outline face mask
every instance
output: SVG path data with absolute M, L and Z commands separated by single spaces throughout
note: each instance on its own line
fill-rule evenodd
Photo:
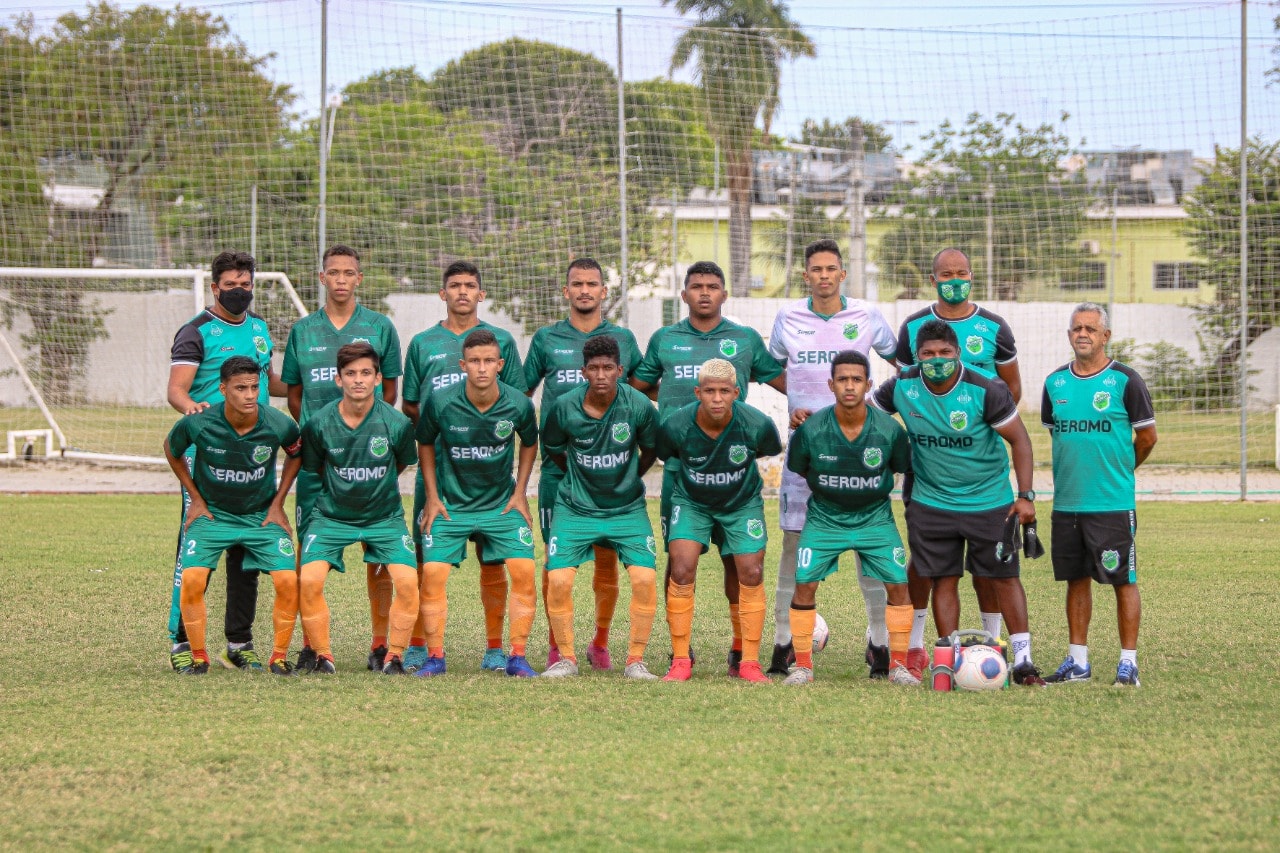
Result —
M 937 282 L 936 287 L 939 296 L 943 301 L 953 305 L 961 304 L 969 298 L 972 285 L 971 280 L 957 279 Z
M 941 383 L 951 378 L 956 373 L 961 361 L 957 358 L 936 357 L 920 361 L 921 373 L 926 380 L 936 383 Z
M 218 302 L 227 312 L 233 315 L 241 315 L 247 310 L 253 299 L 253 291 L 241 288 L 232 288 L 227 290 L 220 291 L 218 295 Z

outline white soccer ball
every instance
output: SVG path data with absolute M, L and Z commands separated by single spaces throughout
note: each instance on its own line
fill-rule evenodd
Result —
M 825 619 L 819 614 L 815 614 L 815 620 L 813 632 L 813 651 L 818 652 L 825 648 L 828 642 L 830 633 L 828 625 Z
M 1005 685 L 1008 667 L 1002 655 L 990 646 L 978 645 L 961 649 L 956 662 L 953 678 L 955 689 L 969 691 L 1001 690 Z

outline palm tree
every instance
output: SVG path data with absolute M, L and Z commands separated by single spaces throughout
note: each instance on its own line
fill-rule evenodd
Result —
M 662 0 L 682 14 L 697 14 L 697 22 L 676 41 L 671 61 L 671 71 L 686 66 L 697 56 L 695 71 L 705 97 L 708 128 L 725 153 L 727 186 L 730 202 L 730 293 L 746 295 L 750 286 L 751 226 L 750 210 L 753 174 L 752 145 L 757 117 L 762 117 L 766 136 L 779 100 L 780 66 L 783 60 L 815 55 L 814 45 L 790 16 L 787 4 L 778 0 Z

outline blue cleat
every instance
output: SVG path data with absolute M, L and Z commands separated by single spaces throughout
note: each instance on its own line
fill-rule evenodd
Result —
M 534 677 L 538 675 L 528 662 L 525 656 L 521 655 L 513 655 L 506 659 L 505 671 L 508 676 L 525 678 Z
M 407 673 L 413 673 L 424 665 L 428 656 L 427 650 L 425 646 L 409 646 L 402 658 L 403 667 Z
M 1114 686 L 1124 686 L 1139 687 L 1138 668 L 1136 664 L 1122 659 L 1118 665 L 1116 678 L 1114 682 Z
M 501 648 L 490 648 L 486 650 L 481 663 L 481 669 L 488 671 L 502 671 L 506 669 L 509 661 L 508 657 Z
M 1068 655 L 1058 669 L 1045 679 L 1046 683 L 1053 684 L 1075 682 L 1085 682 L 1091 680 L 1091 666 L 1087 664 L 1083 666 L 1077 665 L 1072 656 Z
M 416 677 L 428 677 L 446 674 L 446 662 L 444 656 L 429 656 L 421 667 L 417 668 L 413 673 Z

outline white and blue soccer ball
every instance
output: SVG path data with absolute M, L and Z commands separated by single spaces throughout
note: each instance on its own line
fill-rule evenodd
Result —
M 1008 668 L 1002 654 L 989 646 L 978 645 L 962 648 L 956 662 L 953 678 L 955 690 L 974 691 L 1000 690 L 1005 686 Z
M 815 619 L 813 633 L 813 651 L 818 652 L 825 648 L 828 642 L 830 634 L 828 624 L 821 614 L 815 614 Z

